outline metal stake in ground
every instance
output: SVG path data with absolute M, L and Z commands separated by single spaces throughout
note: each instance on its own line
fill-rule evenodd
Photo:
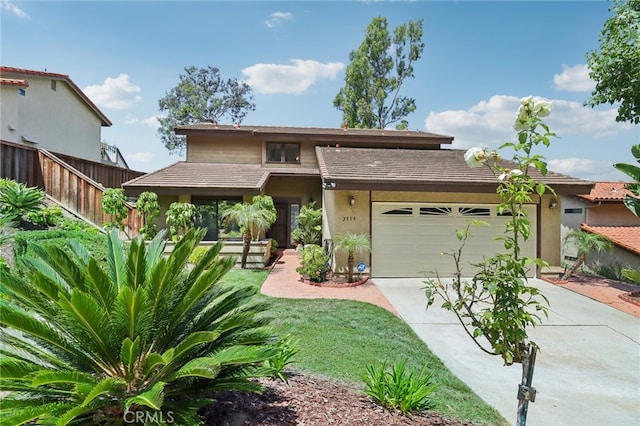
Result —
M 518 392 L 517 397 L 518 401 L 517 416 L 517 426 L 525 426 L 527 417 L 528 406 L 529 402 L 535 402 L 536 390 L 532 385 L 533 376 L 537 351 L 535 346 L 533 346 L 529 343 L 521 343 L 521 350 L 522 356 L 521 360 L 522 364 L 522 381 L 518 388 Z

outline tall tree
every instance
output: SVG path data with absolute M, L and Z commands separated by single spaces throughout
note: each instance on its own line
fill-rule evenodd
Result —
M 591 96 L 584 104 L 592 106 L 607 103 L 611 104 L 620 102 L 616 121 L 622 122 L 626 121 L 638 124 L 640 121 L 640 0 L 614 0 L 614 4 L 611 10 L 614 14 L 605 23 L 599 37 L 600 51 L 592 51 L 587 54 L 587 59 L 591 78 L 597 82 L 596 87 Z
M 345 85 L 334 98 L 334 106 L 343 112 L 343 124 L 350 127 L 361 128 L 384 128 L 396 122 L 398 129 L 407 129 L 408 123 L 404 118 L 416 110 L 415 99 L 400 95 L 400 89 L 405 80 L 414 77 L 414 64 L 420 57 L 426 45 L 421 41 L 423 33 L 423 20 L 410 21 L 395 28 L 392 36 L 389 31 L 386 18 L 378 16 L 368 25 L 365 39 L 357 50 L 351 52 L 349 58 L 351 62 L 346 70 Z
M 159 110 L 168 114 L 159 118 L 160 126 L 158 134 L 167 149 L 173 154 L 182 154 L 185 147 L 185 137 L 174 134 L 174 126 L 192 124 L 205 121 L 218 122 L 225 117 L 229 118 L 233 124 L 240 124 L 249 112 L 256 110 L 250 85 L 236 79 L 229 79 L 225 80 L 221 77 L 219 69 L 214 67 L 198 68 L 191 66 L 184 69 L 186 73 L 179 76 L 180 82 L 159 100 Z

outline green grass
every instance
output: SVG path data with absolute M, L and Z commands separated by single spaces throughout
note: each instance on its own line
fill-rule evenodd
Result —
M 294 338 L 300 340 L 299 352 L 294 359 L 296 369 L 337 379 L 351 386 L 364 389 L 362 378 L 368 365 L 382 363 L 385 359 L 390 366 L 406 358 L 408 369 L 420 369 L 425 362 L 434 372 L 434 380 L 441 385 L 434 393 L 432 410 L 449 416 L 472 421 L 479 424 L 504 425 L 509 424 L 498 412 L 483 401 L 466 385 L 449 371 L 407 324 L 383 308 L 362 302 L 327 299 L 290 299 L 272 298 L 260 295 L 261 299 L 269 301 L 270 309 L 266 314 L 273 318 L 273 326 L 279 335 L 292 334 Z M 261 286 L 269 272 L 233 269 L 222 281 L 238 285 Z M 516 403 L 514 398 L 514 411 Z

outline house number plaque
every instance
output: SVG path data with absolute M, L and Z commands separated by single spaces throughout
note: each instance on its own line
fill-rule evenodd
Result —
M 354 216 L 343 216 L 342 219 L 343 222 L 355 221 L 356 219 L 356 217 Z

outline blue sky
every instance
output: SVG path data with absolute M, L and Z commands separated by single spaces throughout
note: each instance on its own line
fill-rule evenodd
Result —
M 560 137 L 548 148 L 538 152 L 548 158 L 551 170 L 577 177 L 595 180 L 629 180 L 611 166 L 617 162 L 631 162 L 630 145 L 640 143 L 640 126 L 615 122 L 615 106 L 582 107 L 595 84 L 588 78 L 585 53 L 598 47 L 598 36 L 609 14 L 609 1 L 409 1 L 287 1 L 207 1 L 181 2 L 159 1 L 0 1 L 1 25 L 0 58 L 2 65 L 67 74 L 114 123 L 102 131 L 102 140 L 118 146 L 133 169 L 149 172 L 183 159 L 167 152 L 156 134 L 159 99 L 177 83 L 186 66 L 204 67 L 210 65 L 219 68 L 223 78 L 241 78 L 252 86 L 256 110 L 248 114 L 242 124 L 313 127 L 339 127 L 342 118 L 331 102 L 343 84 L 350 53 L 363 41 L 367 26 L 375 16 L 387 17 L 390 30 L 403 23 L 423 18 L 425 50 L 415 69 L 415 78 L 404 84 L 402 94 L 416 98 L 417 110 L 408 117 L 411 129 L 454 135 L 454 149 L 483 145 L 493 148 L 513 138 L 512 123 L 521 97 L 532 95 L 552 100 L 555 108 L 546 121 Z

